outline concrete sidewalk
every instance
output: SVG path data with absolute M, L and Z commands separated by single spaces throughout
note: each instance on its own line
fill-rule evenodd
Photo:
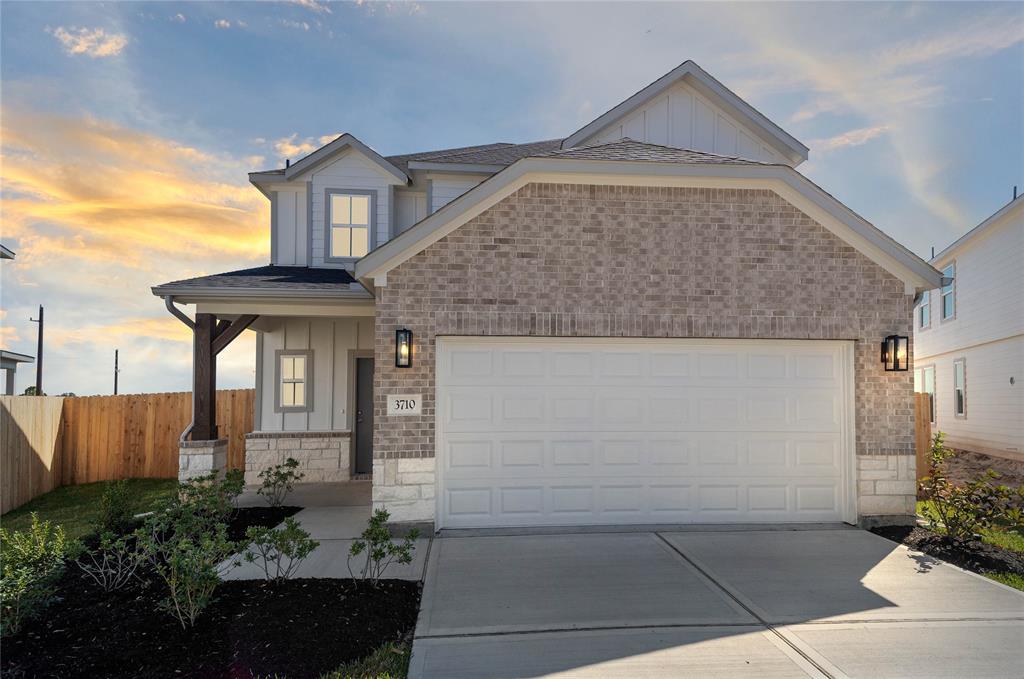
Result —
M 434 539 L 409 673 L 411 679 L 474 677 L 925 677 L 1019 677 L 1024 666 L 1024 594 L 863 531 L 851 530 L 744 530 L 455 537 Z

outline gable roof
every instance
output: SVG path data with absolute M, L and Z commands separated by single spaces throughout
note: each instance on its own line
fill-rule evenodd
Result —
M 160 297 L 179 295 L 199 296 L 214 295 L 219 297 L 237 295 L 254 296 L 279 295 L 286 292 L 289 296 L 348 296 L 354 293 L 365 296 L 365 291 L 352 289 L 351 284 L 355 281 L 347 270 L 343 269 L 268 265 L 169 282 L 152 288 L 153 294 Z
M 627 139 L 580 149 L 570 149 L 522 159 L 489 178 L 356 262 L 355 278 L 369 286 L 385 283 L 388 272 L 527 184 L 533 182 L 660 186 L 688 186 L 708 188 L 751 188 L 772 190 L 837 236 L 904 282 L 907 293 L 941 286 L 942 277 L 938 271 L 789 166 L 763 163 L 692 151 L 683 151 Z
M 399 156 L 387 157 L 391 161 L 408 169 L 439 169 L 434 166 L 448 165 L 455 166 L 479 165 L 484 166 L 496 166 L 494 171 L 511 164 L 522 158 L 560 148 L 562 138 L 517 144 L 509 143 L 500 143 Z
M 946 258 L 955 251 L 966 245 L 967 243 L 972 242 L 998 224 L 1002 224 L 1008 218 L 1019 212 L 1024 216 L 1024 194 L 1015 198 L 998 211 L 966 233 L 931 259 L 929 263 L 936 264 Z
M 307 155 L 283 169 L 248 173 L 251 183 L 271 181 L 290 180 L 328 161 L 338 154 L 349 149 L 354 149 L 366 157 L 403 184 L 407 184 L 411 180 L 405 171 L 397 167 L 374 150 L 360 141 L 354 136 L 348 133 L 344 133 L 332 141 Z
M 809 149 L 730 90 L 691 60 L 687 60 L 663 76 L 564 139 L 561 148 L 569 148 L 584 142 L 610 124 L 649 102 L 680 81 L 685 81 L 739 120 L 745 122 L 754 130 L 760 132 L 765 141 L 795 164 L 807 160 Z

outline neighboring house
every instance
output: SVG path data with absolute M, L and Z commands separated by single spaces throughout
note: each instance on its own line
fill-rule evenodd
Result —
M 950 447 L 1024 460 L 1024 361 L 1024 271 L 1024 197 L 1018 197 L 934 257 L 930 263 L 951 281 L 939 289 L 925 290 L 915 310 L 914 339 L 915 390 L 932 394 L 934 430 L 945 432 Z
M 914 296 L 941 283 L 941 274 L 794 170 L 809 150 L 689 60 L 566 138 L 517 145 L 504 143 L 384 157 L 348 133 L 285 168 L 252 173 L 249 179 L 272 203 L 270 266 L 168 283 L 153 289 L 182 320 L 176 303 L 196 304 L 195 421 L 181 455 L 184 476 L 225 458 L 212 413 L 216 351 L 246 326 L 258 330 L 256 431 L 247 438 L 246 478 L 289 455 L 300 460 L 309 480 L 342 480 L 371 473 L 373 505 L 389 509 L 395 522 L 426 522 L 438 528 L 600 524 L 861 521 L 910 521 L 915 503 L 912 373 L 885 371 L 878 350 L 884 337 L 910 335 Z
M 4 380 L 3 395 L 13 395 L 15 392 L 15 381 L 17 366 L 21 363 L 30 363 L 34 361 L 34 357 L 18 353 L 0 349 L 0 368 L 4 373 Z M 0 259 L 11 260 L 15 259 L 15 253 L 4 245 L 0 244 Z

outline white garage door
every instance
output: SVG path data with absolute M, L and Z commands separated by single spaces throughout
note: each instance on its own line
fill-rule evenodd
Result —
M 445 528 L 602 524 L 852 521 L 852 343 L 814 341 L 666 340 L 547 338 L 449 338 L 438 338 L 437 389 L 438 525 Z

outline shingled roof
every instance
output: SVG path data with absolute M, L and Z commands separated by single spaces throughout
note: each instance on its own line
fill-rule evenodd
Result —
M 184 294 L 197 291 L 211 292 L 218 291 L 229 293 L 236 292 L 293 293 L 299 291 L 312 291 L 319 294 L 346 293 L 351 291 L 350 284 L 355 281 L 348 271 L 344 269 L 268 265 L 254 268 L 232 271 L 170 282 L 153 288 L 153 293 L 158 296 L 165 296 L 169 294 Z
M 560 147 L 562 139 L 553 139 L 520 144 L 498 143 L 385 157 L 389 162 L 406 171 L 410 162 L 494 165 L 507 166 L 522 158 L 550 151 Z
M 706 164 L 771 165 L 773 164 L 732 156 L 728 156 L 637 141 L 629 138 L 623 138 L 616 141 L 537 154 L 534 157 L 543 157 L 588 160 L 627 161 L 639 161 L 690 164 Z

